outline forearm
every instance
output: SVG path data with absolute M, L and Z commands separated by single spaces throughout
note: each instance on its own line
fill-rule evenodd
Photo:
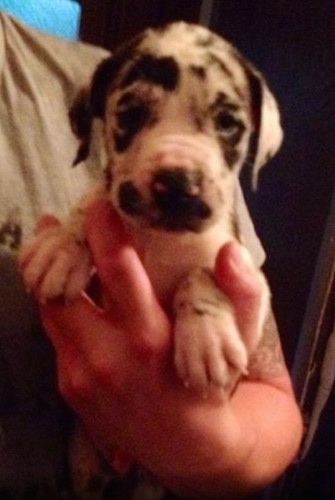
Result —
M 292 396 L 278 389 L 270 387 L 265 389 L 256 383 L 242 382 L 238 392 L 231 402 L 230 421 L 227 421 L 227 412 L 223 412 L 221 416 L 222 429 L 218 430 L 220 421 L 214 416 L 212 420 L 213 430 L 207 429 L 207 453 L 206 460 L 203 459 L 204 443 L 199 443 L 196 436 L 187 446 L 187 452 L 184 457 L 176 457 L 170 461 L 170 470 L 165 470 L 160 477 L 168 487 L 187 498 L 220 498 L 220 500 L 242 497 L 260 489 L 277 479 L 292 461 L 297 453 L 302 435 L 302 424 L 299 410 Z M 183 458 L 183 464 L 179 467 L 177 461 Z M 247 410 L 245 404 L 247 399 L 250 403 Z
M 287 467 L 297 454 L 301 442 L 303 430 L 302 416 L 294 395 L 291 379 L 283 357 L 279 335 L 274 317 L 271 311 L 268 317 L 264 329 L 263 337 L 258 348 L 252 355 L 249 368 L 249 377 L 240 381 L 238 388 L 230 400 L 232 411 L 236 417 L 241 433 L 241 441 L 247 443 L 251 435 L 255 437 L 250 455 L 243 469 L 241 466 L 241 480 L 245 485 L 247 490 L 264 486 L 274 481 Z
M 209 498 L 229 499 L 242 497 L 259 490 L 277 479 L 292 461 L 297 453 L 302 435 L 302 423 L 299 410 L 291 393 L 272 386 L 267 387 L 256 382 L 242 381 L 227 408 L 222 409 L 219 416 L 214 412 L 207 415 L 208 419 L 207 425 L 201 425 L 205 439 L 198 438 L 195 431 L 193 441 L 187 443 L 184 455 L 180 454 L 159 472 L 160 479 L 170 488 L 186 498 L 204 499 Z M 196 419 L 193 413 L 192 419 Z
M 238 396 L 232 403 L 239 418 L 241 430 L 246 434 L 251 433 L 255 435 L 252 451 L 241 475 L 248 489 L 257 488 L 267 485 L 280 476 L 297 455 L 302 436 L 303 428 L 301 414 L 292 394 L 274 387 L 269 386 L 260 390 L 257 383 L 245 382 L 240 389 Z M 245 411 L 243 399 L 248 398 L 250 402 L 247 412 Z

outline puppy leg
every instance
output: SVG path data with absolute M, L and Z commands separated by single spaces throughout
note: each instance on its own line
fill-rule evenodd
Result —
M 85 226 L 85 212 L 87 208 L 96 198 L 101 197 L 102 188 L 100 185 L 77 206 L 63 224 L 56 224 L 44 229 L 34 237 L 23 244 L 19 257 L 19 265 L 22 271 L 23 279 L 27 289 L 34 292 L 41 302 L 63 295 L 65 299 L 72 300 L 85 288 L 91 275 L 92 267 L 92 259 L 86 243 Z
M 221 387 L 227 392 L 231 391 L 238 377 L 248 372 L 248 350 L 240 334 L 236 323 L 233 309 L 228 299 L 218 288 L 211 273 L 207 270 L 198 268 L 192 271 L 181 284 L 175 296 L 174 305 L 176 317 L 175 330 L 175 363 L 178 374 L 183 379 L 185 384 L 206 395 L 211 386 Z M 256 341 L 260 339 L 265 318 L 262 311 L 263 316 L 259 322 L 259 330 Z

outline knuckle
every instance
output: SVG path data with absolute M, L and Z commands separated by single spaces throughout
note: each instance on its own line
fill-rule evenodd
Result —
M 168 350 L 170 346 L 171 340 L 170 332 L 167 323 L 162 320 L 158 325 L 157 323 L 151 324 L 147 324 L 145 328 L 144 325 L 141 329 L 134 332 L 131 341 L 131 348 L 134 355 L 143 360 L 151 360 L 160 359 Z
M 75 404 L 87 399 L 91 392 L 91 384 L 87 376 L 74 372 L 68 375 L 60 375 L 58 379 L 58 388 L 60 393 L 63 398 L 71 404 Z
M 191 375 L 189 382 L 190 387 L 197 393 L 201 394 L 205 394 L 207 392 L 209 385 L 209 383 L 206 377 L 201 374 L 194 374 L 193 377 Z

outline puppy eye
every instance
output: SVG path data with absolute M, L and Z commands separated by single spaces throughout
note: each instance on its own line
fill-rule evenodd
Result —
M 214 118 L 216 129 L 224 135 L 228 137 L 232 136 L 233 135 L 241 129 L 241 123 L 230 114 L 226 112 L 221 112 Z
M 137 129 L 144 125 L 148 118 L 149 112 L 147 107 L 141 104 L 135 104 L 117 112 L 117 119 L 118 125 L 121 130 Z

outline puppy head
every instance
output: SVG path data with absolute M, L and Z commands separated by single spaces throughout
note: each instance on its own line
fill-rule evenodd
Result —
M 202 27 L 179 22 L 155 30 L 149 29 L 122 48 L 100 65 L 94 76 L 88 102 L 91 116 L 103 119 L 105 126 L 105 136 L 112 201 L 122 216 L 132 223 L 168 230 L 181 231 L 186 230 L 201 231 L 224 217 L 228 219 L 233 206 L 233 183 L 244 163 L 253 161 L 255 180 L 260 167 L 277 151 L 282 139 L 277 105 L 263 78 L 229 43 Z M 249 158 L 251 137 L 257 140 L 255 158 Z

